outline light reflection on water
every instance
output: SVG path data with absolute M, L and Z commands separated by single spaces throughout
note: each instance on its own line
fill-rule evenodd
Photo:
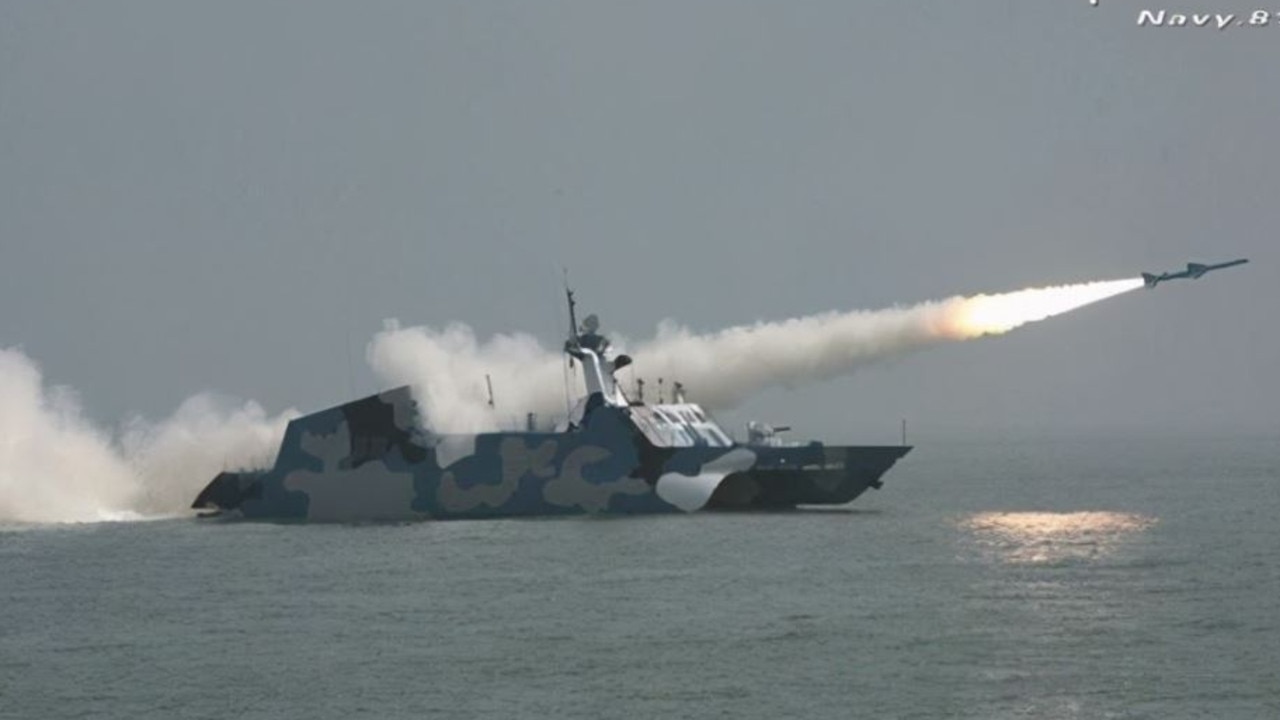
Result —
M 961 521 L 961 527 L 972 532 L 981 545 L 1009 563 L 1046 563 L 1067 560 L 1085 560 L 1108 555 L 1123 543 L 1156 524 L 1157 518 L 1139 514 L 1104 511 L 1080 512 L 989 512 L 973 515 Z

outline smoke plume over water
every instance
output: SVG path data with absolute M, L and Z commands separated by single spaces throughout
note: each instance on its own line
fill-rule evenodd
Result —
M 222 469 L 271 461 L 288 420 L 296 411 L 270 417 L 253 401 L 237 405 L 205 393 L 186 400 L 168 420 L 156 424 L 135 417 L 114 434 L 97 427 L 84 417 L 74 393 L 66 387 L 46 387 L 37 365 L 20 350 L 0 348 L 0 523 L 93 522 L 184 513 L 200 488 Z
M 1000 294 L 962 297 L 878 310 L 824 313 L 776 322 L 761 322 L 700 334 L 669 321 L 661 323 L 654 338 L 631 346 L 621 341 L 618 348 L 633 356 L 636 374 L 649 380 L 679 381 L 689 388 L 692 398 L 712 410 L 731 408 L 766 387 L 824 380 L 852 372 L 862 365 L 940 343 L 997 335 L 1143 286 L 1143 280 L 1138 278 L 1028 289 Z M 368 362 L 386 383 L 414 385 L 431 428 L 441 432 L 470 432 L 493 429 L 533 411 L 545 419 L 565 412 L 562 354 L 542 347 L 532 335 L 499 335 L 481 343 L 467 326 L 454 324 L 440 331 L 425 327 L 403 328 L 393 321 L 368 346 Z M 485 374 L 491 377 L 496 399 L 495 408 L 489 408 Z

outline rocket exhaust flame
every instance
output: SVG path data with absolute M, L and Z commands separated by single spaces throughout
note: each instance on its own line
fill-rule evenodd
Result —
M 678 380 L 690 388 L 696 401 L 711 409 L 731 408 L 766 387 L 824 380 L 852 372 L 860 366 L 939 343 L 1002 334 L 1026 324 L 1043 320 L 1143 286 L 1141 278 L 1027 289 L 1000 294 L 963 297 L 871 311 L 831 312 L 781 321 L 739 326 L 700 335 L 667 320 L 659 325 L 655 338 L 629 346 L 624 340 L 618 343 L 644 377 Z M 428 422 L 437 432 L 471 432 L 493 429 L 499 425 L 484 389 L 484 374 L 490 374 L 508 424 L 528 411 L 547 419 L 564 413 L 561 358 L 528 335 L 499 335 L 481 344 L 468 327 L 454 324 L 441 331 L 423 327 L 402 328 L 393 321 L 369 343 L 367 355 L 372 368 L 387 384 L 414 384 Z
M 958 300 L 958 306 L 951 318 L 953 339 L 966 339 L 983 335 L 1003 334 L 1024 324 L 1042 320 L 1142 287 L 1144 281 L 1140 278 L 1036 288 L 995 295 L 979 295 Z

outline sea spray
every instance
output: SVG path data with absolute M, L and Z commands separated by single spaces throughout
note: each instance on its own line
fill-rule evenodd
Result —
M 269 464 L 289 419 L 297 415 L 294 410 L 271 417 L 255 402 L 238 403 L 209 394 L 199 394 L 185 401 L 169 419 L 156 423 L 137 418 L 128 421 L 117 435 L 94 425 L 84 416 L 74 390 L 60 386 L 46 386 L 37 364 L 18 349 L 0 349 L 0 521 L 29 523 L 102 521 L 184 513 L 200 488 L 222 468 Z

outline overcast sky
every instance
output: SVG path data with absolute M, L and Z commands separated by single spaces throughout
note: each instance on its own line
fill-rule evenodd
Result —
M 808 436 L 866 442 L 896 441 L 899 417 L 910 417 L 917 436 L 1058 431 L 1280 433 L 1280 302 L 1275 231 L 1280 207 L 1280 28 L 1139 29 L 1133 0 L 914 2 L 171 2 L 0 3 L 0 347 L 20 346 L 54 382 L 76 388 L 89 414 L 107 424 L 134 413 L 163 418 L 190 394 L 206 389 L 260 401 L 269 411 L 317 409 L 377 388 L 363 349 L 384 318 L 437 326 L 463 320 L 481 333 L 529 330 L 551 347 L 561 342 L 560 266 L 568 266 L 584 308 L 599 313 L 607 329 L 642 339 L 665 317 L 701 330 L 768 319 L 1178 268 L 1188 261 L 1250 257 L 1253 264 L 1199 280 L 1133 293 L 996 338 L 936 348 L 830 382 L 768 392 L 722 420 L 786 420 Z M 1200 10 L 1241 11 L 1212 0 Z

